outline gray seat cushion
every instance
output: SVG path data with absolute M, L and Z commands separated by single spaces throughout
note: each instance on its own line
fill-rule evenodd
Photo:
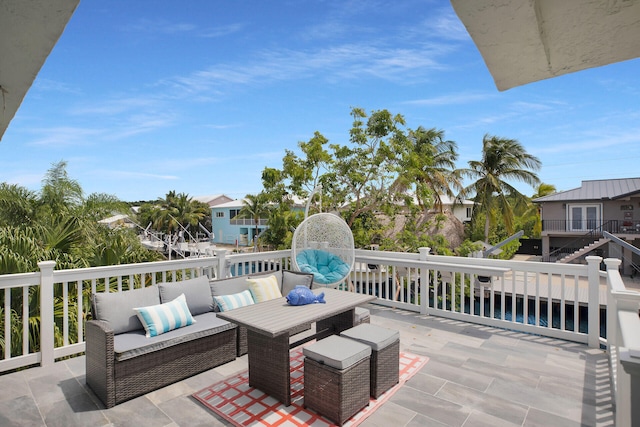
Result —
M 96 320 L 102 320 L 108 322 L 110 326 L 116 334 L 139 330 L 144 334 L 143 327 L 134 308 L 150 306 L 160 304 L 159 290 L 157 286 L 149 286 L 149 287 L 120 292 L 92 294 L 92 307 L 93 315 Z
M 140 330 L 114 335 L 114 350 L 116 361 L 122 361 L 169 347 L 200 338 L 213 335 L 236 326 L 224 320 L 218 318 L 214 312 L 209 312 L 194 316 L 196 323 L 182 328 L 176 329 L 154 337 L 146 338 L 144 330 Z
M 332 335 L 315 343 L 303 348 L 303 354 L 308 357 L 318 362 L 334 368 L 340 370 L 347 368 L 367 357 L 371 355 L 371 347 L 357 341 L 335 335 Z
M 344 331 L 340 335 L 370 346 L 375 351 L 379 351 L 399 340 L 400 336 L 398 331 L 374 325 L 364 323 Z
M 214 302 L 209 283 L 208 276 L 201 276 L 196 278 L 175 282 L 160 283 L 157 285 L 159 289 L 161 302 L 164 303 L 172 301 L 184 293 L 186 300 L 190 313 L 195 316 L 199 314 L 214 311 Z

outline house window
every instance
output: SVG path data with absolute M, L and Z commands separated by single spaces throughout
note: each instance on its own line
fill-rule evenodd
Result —
M 224 212 L 216 212 L 216 218 L 224 218 Z
M 472 209 L 471 207 L 467 207 L 466 210 L 466 218 L 471 218 L 472 216 Z
M 230 219 L 232 219 L 238 215 L 240 211 L 240 209 L 230 209 L 229 213 L 230 215 Z

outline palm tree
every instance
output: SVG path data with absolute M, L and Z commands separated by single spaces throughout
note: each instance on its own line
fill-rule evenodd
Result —
M 266 195 L 263 192 L 256 195 L 247 194 L 243 201 L 243 205 L 238 215 L 241 218 L 252 218 L 255 226 L 254 239 L 258 237 L 260 219 L 267 217 L 270 209 Z M 257 243 L 254 248 L 257 250 Z
M 462 187 L 459 175 L 455 167 L 455 162 L 458 158 L 457 145 L 454 141 L 445 140 L 444 131 L 433 128 L 427 130 L 421 126 L 414 130 L 409 130 L 402 158 L 399 163 L 400 169 L 399 177 L 392 186 L 396 192 L 404 193 L 408 187 L 415 185 L 417 201 L 423 211 L 428 210 L 432 205 L 426 201 L 432 197 L 434 206 L 441 214 L 443 211 L 442 194 L 454 198 L 453 189 L 458 190 Z
M 517 203 L 526 203 L 527 198 L 506 180 L 517 180 L 535 187 L 539 182 L 539 178 L 533 171 L 538 170 L 541 165 L 540 160 L 527 152 L 517 140 L 497 137 L 486 134 L 483 139 L 482 160 L 478 161 L 469 161 L 469 168 L 461 171 L 463 175 L 475 180 L 472 184 L 462 189 L 458 197 L 462 199 L 475 195 L 473 199 L 476 203 L 473 214 L 472 221 L 474 221 L 478 213 L 485 213 L 484 238 L 488 240 L 490 228 L 495 222 L 495 215 L 499 212 L 504 220 L 505 226 L 509 233 L 513 233 L 513 210 L 508 198 L 510 198 Z

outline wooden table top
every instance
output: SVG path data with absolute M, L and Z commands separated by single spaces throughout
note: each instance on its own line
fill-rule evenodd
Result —
M 276 337 L 298 326 L 315 322 L 343 312 L 376 299 L 373 295 L 360 294 L 329 288 L 313 289 L 314 294 L 325 293 L 325 304 L 317 303 L 297 306 L 289 305 L 284 297 L 266 301 L 224 312 L 216 313 L 218 317 L 270 337 Z

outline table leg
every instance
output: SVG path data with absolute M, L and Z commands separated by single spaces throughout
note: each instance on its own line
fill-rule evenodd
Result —
M 289 334 L 284 334 L 277 337 L 273 338 L 248 330 L 247 335 L 248 351 L 249 373 L 249 385 L 258 389 L 266 393 L 282 402 L 288 406 L 291 404 L 290 381 L 290 365 L 289 342 Z
M 321 320 L 316 323 L 317 335 L 317 339 L 321 339 L 331 335 L 338 335 L 343 331 L 353 327 L 355 315 L 355 308 L 354 308 L 325 319 Z

